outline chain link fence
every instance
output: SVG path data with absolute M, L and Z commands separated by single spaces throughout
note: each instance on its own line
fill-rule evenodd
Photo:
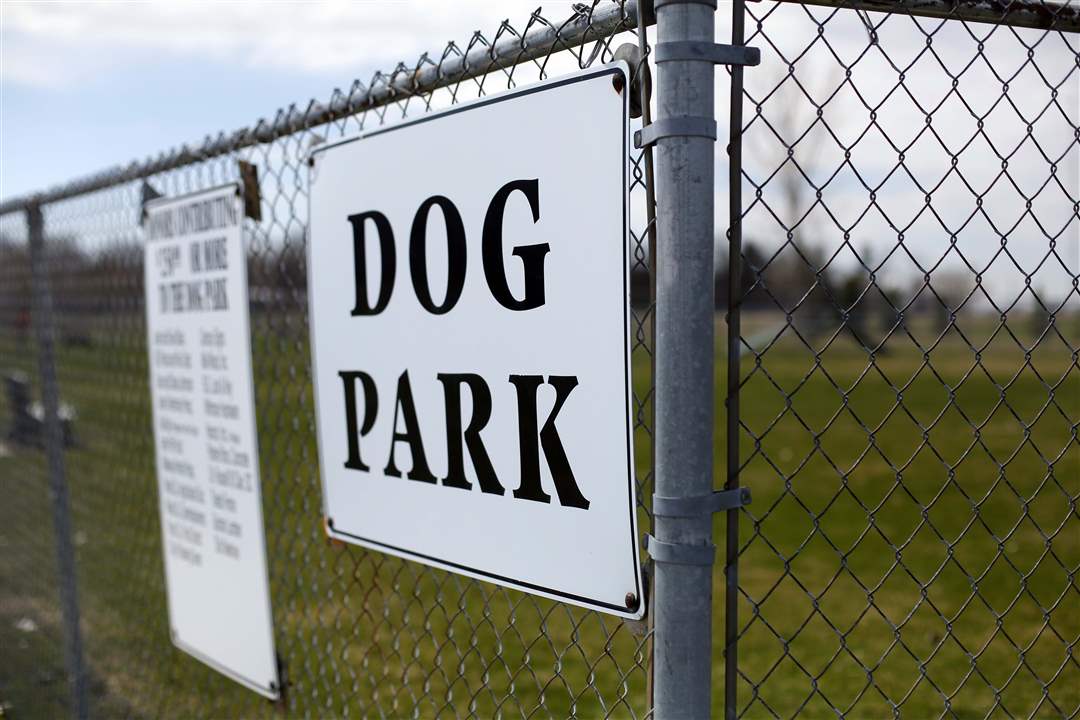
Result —
M 731 717 L 1075 717 L 1080 711 L 1080 510 L 1080 246 L 1080 5 L 1054 2 L 900 2 L 882 14 L 882 2 L 768 1 L 720 6 L 718 36 L 744 24 L 745 43 L 761 49 L 761 66 L 738 71 L 734 162 L 717 150 L 718 206 L 735 198 L 730 232 L 716 237 L 716 299 L 717 347 L 717 388 L 729 367 L 739 402 L 729 414 L 718 391 L 715 451 L 717 483 L 751 488 L 755 502 L 739 511 L 728 568 L 714 567 L 713 714 Z M 94 717 L 404 717 L 641 718 L 651 716 L 651 627 L 564 605 L 325 539 L 321 516 L 306 304 L 307 153 L 316 144 L 610 59 L 625 42 L 649 49 L 635 3 L 601 2 L 528 17 L 332 94 L 328 101 L 290 108 L 250 128 L 65 186 L 43 202 L 45 271 L 32 278 L 25 201 L 0 204 L 0 371 L 5 379 L 0 448 L 0 697 L 7 718 L 72 715 L 61 606 L 64 581 L 77 586 L 86 695 Z M 262 219 L 246 221 L 255 391 L 274 632 L 286 690 L 274 705 L 172 648 L 168 635 L 148 384 L 140 219 L 144 201 L 238 181 L 240 160 L 258 167 Z M 635 441 L 642 529 L 651 527 L 654 274 L 649 150 L 630 156 Z M 58 388 L 53 450 L 64 444 L 76 577 L 60 575 L 43 428 L 45 413 L 33 289 L 44 280 L 51 290 Z M 717 119 L 727 122 L 729 73 L 717 70 Z
M 1080 56 L 1072 6 L 1043 3 L 982 3 L 980 23 L 962 20 L 964 3 L 940 3 L 932 18 L 872 13 L 853 8 L 761 3 L 747 5 L 746 42 L 762 49 L 762 65 L 745 74 L 744 114 L 740 464 L 741 483 L 755 492 L 755 504 L 744 511 L 739 547 L 738 716 L 1073 717 L 1079 712 L 1080 564 L 1080 443 L 1078 247 Z M 1022 17 L 1043 25 L 1038 29 L 1010 27 Z
M 43 207 L 48 273 L 54 307 L 61 406 L 73 412 L 74 445 L 66 453 L 91 716 L 185 717 L 334 716 L 412 717 L 643 717 L 646 713 L 646 636 L 644 630 L 607 617 L 350 546 L 330 544 L 323 531 L 315 440 L 306 295 L 307 154 L 315 144 L 610 59 L 618 44 L 637 41 L 632 7 L 606 2 L 550 21 L 538 11 L 517 27 L 506 21 L 490 36 L 478 32 L 470 40 L 335 93 L 327 103 L 290 108 L 250 129 L 103 175 Z M 239 161 L 253 163 L 259 171 L 262 220 L 245 225 L 251 305 L 253 362 L 271 594 L 286 696 L 278 708 L 170 647 L 157 504 L 143 296 L 141 209 L 149 195 L 177 195 L 239 179 Z M 3 503 L 3 698 L 12 717 L 60 716 L 69 712 L 45 460 L 33 439 L 10 438 L 0 463 L 8 502 Z M 39 398 L 30 315 L 31 282 L 25 215 L 19 212 L 3 215 L 2 365 L 6 373 L 25 372 Z M 635 361 L 645 371 L 638 381 L 637 428 L 641 447 L 648 448 L 647 290 L 633 329 Z M 635 266 L 644 270 L 647 259 L 640 218 L 634 228 Z M 644 194 L 640 152 L 635 152 L 632 196 Z M 649 482 L 647 451 L 637 458 L 643 482 Z

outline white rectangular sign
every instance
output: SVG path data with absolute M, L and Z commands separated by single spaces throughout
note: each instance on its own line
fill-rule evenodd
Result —
M 276 699 L 280 690 L 274 646 L 263 527 L 254 408 L 246 262 L 242 234 L 243 213 L 237 184 L 188 195 L 151 201 L 146 207 L 145 284 L 156 459 L 171 635 L 176 646 L 237 681 L 266 696 Z
M 628 151 L 627 68 L 620 64 L 593 69 L 382 128 L 313 151 L 310 172 L 309 299 L 318 432 L 327 532 L 336 538 L 533 593 L 626 617 L 639 618 L 644 613 L 636 523 L 630 372 L 628 263 Z

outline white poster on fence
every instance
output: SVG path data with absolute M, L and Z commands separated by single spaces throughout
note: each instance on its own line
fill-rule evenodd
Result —
M 261 503 L 252 371 L 246 259 L 242 235 L 243 211 L 237 184 L 182 196 L 155 200 L 146 205 L 145 280 L 150 376 L 158 484 L 171 635 L 175 646 L 266 697 L 277 698 L 280 689 L 274 645 Z
M 626 66 L 614 64 L 468 103 L 315 149 L 310 162 L 309 295 L 319 443 L 327 532 L 335 538 L 566 602 L 638 619 L 644 613 L 636 523 L 629 326 L 628 124 Z

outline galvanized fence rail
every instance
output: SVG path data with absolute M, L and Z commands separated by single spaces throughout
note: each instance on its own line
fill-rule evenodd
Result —
M 1074 717 L 1080 714 L 1080 438 L 1080 3 L 1052 0 L 769 0 L 723 4 L 655 0 L 646 7 L 630 1 L 575 5 L 557 19 L 540 11 L 473 38 L 248 128 L 0 205 L 0 433 L 0 695 L 4 717 L 676 717 Z M 629 623 L 326 540 L 321 523 L 306 314 L 307 152 L 323 141 L 614 58 L 623 44 L 639 46 L 657 84 L 642 88 L 646 147 L 631 151 L 632 328 L 639 513 L 655 559 L 648 622 Z M 262 219 L 246 221 L 256 399 L 271 590 L 285 696 L 274 706 L 173 649 L 168 639 L 148 393 L 140 221 L 144 201 L 238 180 L 241 161 L 257 167 Z M 760 65 L 715 68 L 707 48 L 717 40 L 760 50 Z M 730 491 L 717 514 L 684 511 L 716 487 Z M 699 130 L 714 118 L 727 152 Z M 712 542 L 723 534 L 722 563 L 709 564 Z

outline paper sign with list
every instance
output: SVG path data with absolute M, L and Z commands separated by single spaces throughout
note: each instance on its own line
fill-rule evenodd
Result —
M 266 696 L 276 699 L 280 689 L 274 645 L 261 502 L 253 388 L 246 262 L 243 241 L 243 210 L 238 186 L 234 184 L 188 195 L 151 201 L 146 208 L 145 279 L 150 375 L 157 472 L 171 636 L 176 646 L 238 682 Z

